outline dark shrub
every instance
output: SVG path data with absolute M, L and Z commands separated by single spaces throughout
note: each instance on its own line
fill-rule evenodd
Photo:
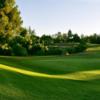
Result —
M 76 46 L 71 47 L 67 48 L 67 52 L 70 54 L 77 53 L 85 51 L 87 47 L 86 48 L 86 44 L 83 44 L 81 43 Z
M 12 51 L 13 55 L 18 56 L 27 56 L 28 54 L 28 53 L 26 49 L 26 48 L 23 47 L 19 44 L 14 45 L 12 47 Z
M 47 53 L 46 51 L 46 55 L 61 55 L 62 54 L 62 50 L 60 48 L 56 47 L 49 47 Z
M 0 55 L 11 56 L 11 49 L 4 49 L 0 47 Z
M 76 52 L 82 52 L 86 50 L 87 46 L 85 44 L 81 44 L 81 42 L 76 48 L 75 46 Z
M 45 50 L 43 45 L 41 44 L 37 44 L 33 45 L 33 46 L 29 52 L 30 52 L 30 55 L 44 55 L 45 54 Z
M 75 53 L 75 48 L 73 47 L 69 47 L 68 49 L 67 47 L 67 51 L 70 55 L 71 54 Z

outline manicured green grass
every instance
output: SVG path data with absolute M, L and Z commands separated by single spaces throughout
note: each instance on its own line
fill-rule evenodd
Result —
M 73 55 L 67 56 L 46 56 L 48 57 L 43 56 L 39 57 L 40 56 L 34 57 L 0 57 L 0 100 L 99 100 L 100 98 L 100 53 L 99 51 L 97 52 L 89 52 L 82 54 Z M 41 75 L 41 77 L 39 76 L 37 75 Z M 34 74 L 35 72 L 35 76 Z M 49 74 L 49 78 L 48 76 Z
M 96 47 L 91 47 L 86 50 L 88 51 L 100 51 L 100 46 Z

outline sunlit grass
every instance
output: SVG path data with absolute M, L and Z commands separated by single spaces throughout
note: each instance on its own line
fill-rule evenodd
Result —
M 0 92 L 2 95 L 6 95 L 14 97 L 16 96 L 17 97 L 25 97 L 24 93 L 21 91 L 19 90 L 21 89 L 18 89 L 12 86 L 12 87 L 8 85 L 4 86 L 6 85 L 0 85 Z M 2 100 L 1 98 L 0 100 Z
M 30 71 L 18 68 L 13 68 L 15 67 L 8 66 L 1 64 L 0 65 L 0 69 L 1 69 L 14 72 L 26 75 L 31 76 L 40 77 L 49 78 L 64 79 L 79 80 L 88 80 L 98 78 L 96 77 L 100 76 L 100 70 L 85 71 L 76 72 L 68 74 L 60 75 L 53 75 L 41 73 Z
M 99 51 L 100 50 L 100 46 L 98 47 L 91 47 L 86 50 L 87 51 Z

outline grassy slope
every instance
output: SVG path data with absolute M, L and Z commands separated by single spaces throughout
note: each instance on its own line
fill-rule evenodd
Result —
M 99 75 L 97 79 L 90 80 L 86 80 L 82 81 L 83 80 L 62 79 L 44 78 L 42 77 L 30 76 L 17 73 L 1 69 L 0 70 L 0 100 L 99 100 L 100 98 L 100 77 Z M 87 71 L 96 70 L 100 70 L 100 54 L 99 52 L 91 53 L 92 52 L 84 54 L 70 56 L 66 57 L 29 57 L 25 58 L 21 57 L 0 57 L 0 64 L 11 66 L 22 69 L 27 70 L 54 75 L 63 74 L 70 74 L 76 72 Z

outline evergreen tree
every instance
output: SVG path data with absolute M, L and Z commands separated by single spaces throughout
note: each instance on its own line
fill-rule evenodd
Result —
M 73 37 L 73 42 L 80 42 L 80 36 L 79 38 L 78 34 L 74 34 Z
M 72 42 L 73 38 L 73 34 L 71 30 L 69 30 L 67 34 L 68 34 L 67 37 L 68 37 L 67 41 L 70 42 Z

